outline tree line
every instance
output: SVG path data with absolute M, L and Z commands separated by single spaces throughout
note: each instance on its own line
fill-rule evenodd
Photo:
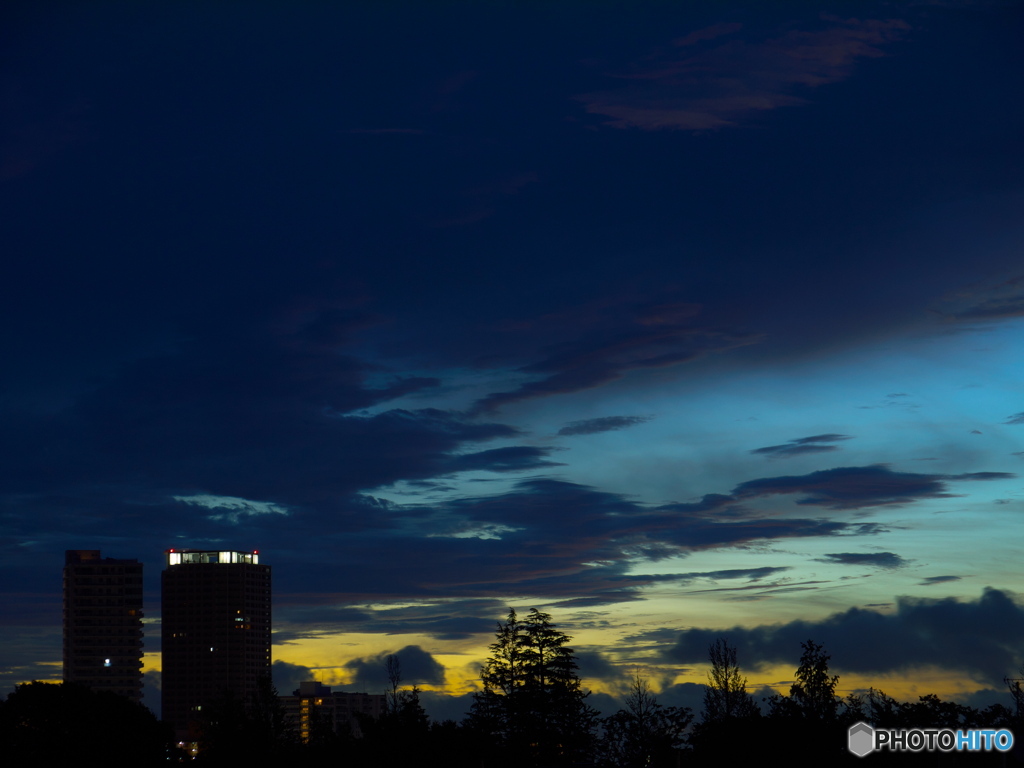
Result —
M 378 718 L 358 714 L 358 729 L 337 729 L 315 718 L 305 742 L 288 726 L 279 697 L 268 679 L 247 702 L 226 694 L 209 709 L 196 764 L 272 766 L 307 760 L 366 763 L 385 767 L 430 763 L 458 768 L 658 768 L 762 762 L 774 755 L 792 766 L 860 764 L 847 750 L 846 730 L 857 721 L 889 728 L 1005 728 L 1024 737 L 1016 713 L 998 703 L 981 711 L 925 694 L 915 702 L 900 702 L 875 689 L 839 697 L 827 650 L 812 640 L 806 641 L 788 695 L 775 694 L 756 702 L 738 664 L 736 649 L 723 638 L 712 642 L 702 711 L 699 718 L 689 707 L 662 706 L 645 678 L 635 672 L 621 710 L 605 718 L 589 704 L 570 637 L 556 628 L 550 615 L 533 608 L 523 619 L 513 609 L 498 627 L 470 710 L 464 722 L 431 722 L 421 704 L 418 688 L 403 688 L 397 656 L 386 658 L 387 689 L 383 714 Z M 93 692 L 80 686 L 34 683 L 20 686 L 0 706 L 0 733 L 7 755 L 18 762 L 51 757 L 63 761 L 92 753 L 112 763 L 140 765 L 192 761 L 172 745 L 170 730 L 143 707 L 113 694 Z M 948 766 L 972 764 L 1017 764 L 1012 754 L 873 753 L 866 760 Z

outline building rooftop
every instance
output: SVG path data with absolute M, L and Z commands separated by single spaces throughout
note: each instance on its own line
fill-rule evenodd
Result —
M 167 567 L 185 564 L 259 564 L 259 550 L 248 551 L 229 550 L 170 549 L 165 551 Z
M 71 565 L 86 564 L 90 565 L 109 564 L 138 564 L 138 559 L 118 559 L 109 557 L 103 558 L 100 550 L 65 550 L 65 565 Z

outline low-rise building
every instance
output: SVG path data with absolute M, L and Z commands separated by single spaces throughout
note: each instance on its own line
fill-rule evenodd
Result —
M 299 735 L 303 743 L 309 743 L 315 736 L 317 729 L 323 729 L 338 734 L 349 732 L 358 737 L 362 734 L 359 715 L 378 719 L 385 709 L 385 695 L 352 692 L 332 691 L 330 687 L 314 681 L 301 682 L 291 696 L 281 696 L 288 723 Z

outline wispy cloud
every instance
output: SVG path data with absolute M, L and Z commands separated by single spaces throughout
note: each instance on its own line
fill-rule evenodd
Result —
M 771 458 L 787 458 L 804 454 L 830 452 L 841 449 L 833 443 L 851 439 L 851 436 L 831 433 L 795 439 L 783 444 L 764 447 L 752 450 L 751 453 L 765 455 Z
M 650 421 L 653 416 L 610 416 L 570 422 L 560 429 L 557 434 L 561 436 L 584 435 L 592 434 L 623 429 Z
M 672 49 L 612 75 L 625 85 L 576 96 L 589 112 L 610 118 L 605 124 L 618 128 L 663 129 L 702 131 L 736 124 L 760 112 L 803 103 L 808 89 L 850 78 L 859 59 L 883 57 L 883 46 L 900 38 L 910 27 L 904 20 L 842 19 L 825 16 L 817 29 L 792 29 L 782 34 L 756 39 L 749 29 L 745 40 L 730 36 L 741 28 L 739 24 L 722 24 L 693 32 L 674 41 Z
M 944 575 L 942 576 L 926 577 L 918 584 L 924 586 L 936 585 L 938 584 L 961 580 L 962 576 L 950 575 Z
M 510 446 L 451 457 L 450 466 L 452 471 L 486 470 L 501 472 L 509 472 L 558 466 L 562 466 L 561 463 L 548 460 L 547 455 L 557 449 L 528 446 Z
M 188 496 L 172 496 L 174 500 L 187 504 L 208 509 L 212 512 L 208 517 L 212 520 L 238 524 L 248 518 L 264 515 L 288 515 L 290 511 L 286 507 L 270 502 L 248 500 L 243 498 L 205 494 L 197 494 Z
M 868 566 L 886 569 L 894 569 L 902 567 L 908 563 L 905 559 L 892 552 L 880 552 L 876 553 L 832 553 L 826 554 L 819 561 L 849 565 Z
M 935 475 L 894 471 L 880 464 L 860 467 L 842 467 L 819 471 L 800 476 L 783 476 L 757 479 L 740 484 L 733 490 L 733 497 L 738 500 L 778 494 L 805 494 L 797 503 L 835 509 L 851 509 L 907 503 L 925 498 L 948 498 L 954 495 L 948 491 L 947 482 L 1009 479 L 1016 476 L 1011 473 L 992 472 L 970 473 L 958 475 Z
M 947 308 L 937 311 L 947 322 L 969 322 L 1010 320 L 1024 316 L 1024 292 L 1020 291 L 1024 283 L 1024 275 L 1019 275 L 995 284 L 986 284 L 976 285 L 949 295 L 943 301 Z
M 762 335 L 725 328 L 712 327 L 700 322 L 700 306 L 687 302 L 624 298 L 615 298 L 518 323 L 513 330 L 519 337 L 529 338 L 536 334 L 550 340 L 553 327 L 561 338 L 547 344 L 534 361 L 520 367 L 517 372 L 531 379 L 512 390 L 491 393 L 474 404 L 474 413 L 491 412 L 513 402 L 589 389 L 614 381 L 633 370 L 671 367 L 696 360 L 709 355 L 756 343 L 762 339 Z

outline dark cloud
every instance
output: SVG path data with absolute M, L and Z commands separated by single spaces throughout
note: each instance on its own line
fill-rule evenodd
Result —
M 534 479 L 519 482 L 513 491 L 483 498 L 454 500 L 442 508 L 455 519 L 462 519 L 459 530 L 470 532 L 476 527 L 500 525 L 505 527 L 495 538 L 436 539 L 432 549 L 439 553 L 411 556 L 405 570 L 411 581 L 440 585 L 457 582 L 479 595 L 507 594 L 509 590 L 562 598 L 562 605 L 593 605 L 639 599 L 642 587 L 665 580 L 764 578 L 783 569 L 747 569 L 648 576 L 627 573 L 632 559 L 638 556 L 661 556 L 705 548 L 798 537 L 876 533 L 875 528 L 835 521 L 796 518 L 716 517 L 710 514 L 729 503 L 729 497 L 708 497 L 701 502 L 649 508 L 617 495 L 562 481 Z M 479 574 L 471 586 L 464 584 L 466 571 Z M 398 542 L 399 552 L 407 546 Z
M 451 462 L 508 470 L 514 465 L 543 466 L 527 456 L 531 448 L 514 448 L 497 455 L 457 456 L 462 445 L 518 434 L 511 426 L 470 421 L 463 414 L 433 409 L 395 409 L 364 416 L 360 411 L 434 386 L 438 381 L 427 377 L 396 377 L 380 386 L 381 372 L 343 351 L 358 334 L 382 321 L 353 298 L 347 300 L 279 299 L 276 306 L 225 320 L 182 340 L 174 350 L 130 363 L 79 393 L 57 413 L 15 408 L 0 441 L 0 456 L 12 473 L 5 473 L 4 489 L 22 493 L 71 491 L 86 486 L 138 486 L 142 477 L 149 491 L 169 494 L 206 493 L 301 506 L 330 505 L 338 498 L 401 479 L 426 479 L 448 472 Z
M 741 40 L 734 35 L 741 26 L 720 24 L 691 33 L 615 74 L 619 87 L 576 96 L 589 112 L 610 118 L 605 124 L 618 128 L 663 129 L 706 131 L 736 124 L 766 110 L 803 103 L 809 89 L 849 78 L 858 60 L 883 56 L 882 46 L 900 38 L 909 26 L 901 20 L 841 19 L 829 18 L 823 29 L 795 29 L 756 37 L 749 29 Z
M 1010 416 L 1003 424 L 1014 425 L 1024 424 L 1024 412 L 1020 412 Z
M 974 472 L 970 473 L 964 473 L 957 475 L 945 475 L 945 479 L 954 481 L 967 480 L 976 480 L 985 481 L 990 480 L 1011 479 L 1018 476 L 1014 473 L 994 472 Z
M 320 504 L 318 496 L 304 498 L 289 486 L 285 514 L 252 514 L 235 524 L 222 518 L 222 510 L 170 501 L 148 490 L 113 505 L 103 490 L 20 498 L 4 512 L 9 532 L 18 539 L 31 535 L 39 545 L 60 552 L 68 536 L 86 543 L 119 519 L 123 553 L 150 551 L 152 536 L 175 542 L 186 530 L 192 546 L 220 546 L 226 536 L 241 543 L 264 542 L 264 556 L 275 565 L 276 585 L 285 604 L 279 642 L 342 627 L 347 631 L 373 631 L 418 632 L 440 638 L 463 638 L 491 631 L 492 606 L 472 605 L 473 600 L 491 601 L 512 594 L 532 594 L 563 606 L 603 605 L 642 599 L 645 588 L 657 583 L 775 578 L 783 567 L 649 575 L 629 573 L 636 558 L 658 559 L 704 549 L 804 538 L 878 534 L 885 529 L 877 524 L 802 516 L 768 515 L 746 505 L 768 494 L 797 493 L 797 503 L 841 510 L 943 494 L 952 480 L 1003 478 L 998 472 L 946 477 L 893 472 L 882 467 L 838 469 L 796 477 L 768 478 L 739 485 L 732 494 L 708 494 L 698 501 L 654 506 L 575 483 L 541 478 L 523 479 L 506 492 L 429 504 L 398 505 L 379 498 L 340 495 Z M 351 426 L 389 432 L 396 450 L 406 441 L 444 450 L 478 427 L 444 412 L 389 411 L 373 417 L 346 417 Z M 362 608 L 326 609 L 389 600 L 453 600 L 457 603 L 371 611 Z M 439 451 L 432 456 L 421 456 L 417 471 L 450 472 L 450 457 Z M 355 483 L 362 457 L 354 457 L 355 467 L 338 467 L 340 491 Z M 39 563 L 16 547 L 13 554 L 36 572 Z M 34 524 L 40 514 L 50 523 L 45 534 Z M 318 585 L 311 595 L 307 575 L 315 571 Z M 366 432 L 366 451 L 373 452 L 374 438 Z M 767 589 L 800 588 L 764 582 Z M 483 425 L 483 435 L 502 427 Z M 254 498 L 281 498 L 271 492 Z
M 866 410 L 894 408 L 908 412 L 916 412 L 921 406 L 907 399 L 912 396 L 907 393 L 889 393 L 878 403 L 874 405 L 859 405 L 855 407 L 859 410 Z
M 731 628 L 727 630 L 693 629 L 683 631 L 674 646 L 665 652 L 666 658 L 683 663 L 696 663 L 706 659 L 708 645 L 723 635 L 737 648 L 740 667 L 756 668 L 777 663 L 797 665 L 801 643 L 810 638 L 823 645 L 832 657 L 831 665 L 834 671 L 868 674 L 898 673 L 929 666 L 965 674 L 985 683 L 1000 684 L 1004 675 L 1019 668 L 1024 658 L 1024 610 L 1008 593 L 987 587 L 979 599 L 972 601 L 899 597 L 893 614 L 854 608 L 818 621 L 799 620 L 783 624 Z
M 323 547 L 340 546 L 350 555 L 322 563 L 318 570 L 322 590 L 347 603 L 393 597 L 496 599 L 511 592 L 535 594 L 567 608 L 641 600 L 645 588 L 656 583 L 772 579 L 785 570 L 781 567 L 647 575 L 629 573 L 636 557 L 658 559 L 704 549 L 799 538 L 876 535 L 886 529 L 881 524 L 765 514 L 747 506 L 763 496 L 782 493 L 798 494 L 797 504 L 843 510 L 946 496 L 951 481 L 1005 478 L 1004 474 L 932 475 L 894 472 L 882 466 L 837 469 L 793 477 L 766 478 L 738 485 L 732 494 L 709 494 L 697 501 L 656 506 L 643 505 L 625 496 L 554 479 L 532 478 L 517 482 L 511 490 L 487 496 L 459 498 L 433 505 L 385 506 L 390 525 L 351 533 L 317 534 Z M 412 631 L 455 637 L 489 630 L 488 622 L 475 622 L 467 615 L 423 606 L 356 618 L 353 628 L 365 621 L 388 621 Z M 859 559 L 862 564 L 896 565 L 891 556 L 877 553 Z M 813 589 L 814 584 L 766 584 L 743 589 Z M 264 516 L 251 522 L 285 531 L 282 521 Z M 839 551 L 831 562 L 857 562 L 858 555 Z M 300 524 L 306 513 L 295 513 L 288 525 Z M 294 552 L 298 561 L 309 556 L 301 547 Z
M 654 417 L 648 416 L 610 416 L 570 422 L 560 429 L 557 434 L 562 436 L 583 435 L 620 430 L 650 421 Z
M 838 446 L 831 444 L 840 441 L 851 439 L 851 436 L 829 433 L 791 440 L 785 444 L 764 447 L 752 450 L 751 453 L 767 455 L 771 458 L 786 458 L 804 454 L 830 452 L 839 450 Z
M 511 446 L 456 456 L 451 459 L 450 466 L 453 471 L 484 470 L 506 472 L 528 470 L 564 465 L 560 463 L 547 460 L 547 456 L 555 449 L 524 446 Z
M 792 443 L 772 446 L 767 446 L 749 451 L 754 454 L 762 454 L 767 455 L 771 458 L 787 458 L 800 455 L 831 452 L 840 450 L 838 446 L 833 445 L 815 444 L 805 444 L 801 445 Z
M 881 464 L 859 467 L 842 467 L 819 471 L 800 476 L 784 476 L 754 480 L 740 484 L 732 492 L 737 499 L 746 499 L 777 494 L 806 494 L 796 503 L 835 509 L 850 509 L 908 503 L 926 498 L 949 498 L 955 495 L 948 492 L 947 483 L 951 481 L 1008 479 L 1015 476 L 1010 473 L 983 472 L 957 475 L 934 475 L 894 471 Z
M 645 587 L 670 580 L 677 582 L 768 579 L 785 570 L 781 567 L 651 575 L 629 573 L 636 558 L 677 555 L 700 549 L 817 536 L 874 535 L 880 530 L 876 525 L 840 521 L 721 513 L 731 499 L 714 495 L 696 503 L 649 507 L 619 495 L 559 480 L 531 479 L 518 482 L 511 491 L 477 498 L 463 498 L 436 505 L 379 507 L 377 524 L 354 528 L 328 527 L 318 513 L 297 512 L 289 518 L 277 515 L 257 517 L 247 524 L 246 538 L 274 540 L 275 546 L 264 554 L 275 566 L 275 579 L 286 605 L 278 614 L 285 623 L 277 639 L 302 637 L 335 626 L 347 631 L 417 632 L 451 639 L 493 631 L 492 622 L 475 618 L 496 612 L 491 602 L 509 594 L 532 594 L 563 606 L 611 604 L 642 599 Z M 366 602 L 422 600 L 423 605 L 370 609 L 360 607 Z M 317 574 L 317 592 L 307 595 L 310 569 Z M 310 550 L 309 537 L 315 537 L 317 548 Z M 329 606 L 357 606 L 336 610 Z
M 951 318 L 960 321 L 997 320 L 1018 318 L 1024 316 L 1024 295 L 988 299 L 976 305 L 967 308 L 951 316 Z
M 657 581 L 690 582 L 699 579 L 716 580 L 746 579 L 757 581 L 780 573 L 790 569 L 784 565 L 779 567 L 765 567 L 745 569 L 730 569 L 714 571 L 676 574 L 660 574 L 651 578 Z
M 11 691 L 17 685 L 27 681 L 38 680 L 59 682 L 62 676 L 61 651 L 63 639 L 59 618 L 48 627 L 30 627 L 10 625 L 1 638 L 3 655 L 3 661 L 0 665 L 0 691 Z
M 766 594 L 777 591 L 794 589 L 802 584 L 816 584 L 821 582 L 804 582 L 796 584 L 779 580 L 763 581 L 770 577 L 777 576 L 791 569 L 787 566 L 744 569 L 731 569 L 715 571 L 645 575 L 625 575 L 624 580 L 646 585 L 665 583 L 673 583 L 681 586 L 695 585 L 699 582 L 708 582 L 715 584 L 720 581 L 733 581 L 744 580 L 748 582 L 742 586 L 712 587 L 703 586 L 698 589 L 686 590 L 691 594 L 711 592 L 755 592 L 759 594 Z M 623 599 L 639 599 L 639 594 L 630 591 L 627 587 L 619 592 Z M 593 598 L 588 604 L 577 600 L 564 602 L 570 605 L 598 604 L 599 598 Z
M 977 690 L 967 694 L 954 694 L 950 699 L 962 705 L 974 708 L 979 710 L 983 710 L 993 705 L 999 705 L 1006 706 L 1009 704 L 1006 686 L 1001 688 L 986 688 Z
M 576 647 L 576 660 L 579 667 L 578 672 L 581 679 L 619 680 L 623 674 L 623 669 L 615 664 L 597 648 L 585 647 Z
M 467 716 L 474 702 L 474 693 L 468 693 L 457 696 L 450 695 L 439 691 L 426 690 L 419 693 L 420 702 L 431 721 L 439 723 L 449 720 L 459 723 Z
M 596 709 L 601 717 L 607 717 L 613 715 L 621 709 L 623 705 L 620 698 L 604 692 L 592 692 L 587 696 L 586 703 Z
M 662 368 L 693 361 L 715 352 L 722 352 L 761 341 L 760 335 L 706 326 L 696 322 L 701 307 L 686 302 L 619 299 L 594 304 L 539 318 L 534 322 L 516 324 L 516 332 L 523 336 L 532 336 L 532 331 L 543 329 L 541 338 L 550 338 L 552 328 L 558 329 L 561 339 L 548 345 L 541 359 L 522 366 L 519 372 L 532 379 L 512 390 L 492 393 L 479 400 L 473 408 L 476 413 L 491 412 L 514 402 L 589 389 L 617 380 L 631 370 Z
M 507 539 L 537 542 L 539 537 L 559 549 L 571 543 L 572 547 L 592 547 L 588 557 L 592 562 L 611 556 L 616 560 L 630 549 L 660 542 L 683 548 L 701 548 L 765 538 L 831 534 L 849 529 L 845 524 L 826 521 L 799 519 L 753 519 L 712 517 L 708 514 L 734 502 L 730 497 L 709 495 L 699 502 L 651 508 L 633 502 L 620 495 L 602 492 L 567 482 L 551 480 L 528 480 L 519 484 L 514 493 L 483 499 L 453 503 L 452 508 L 479 522 L 500 522 L 523 530 L 508 534 Z
M 950 575 L 927 577 L 918 584 L 925 586 L 938 584 L 961 580 L 962 576 Z
M 24 547 L 5 547 L 5 562 L 0 571 L 0 579 L 12 587 L 0 600 L 0 623 L 5 629 L 0 634 L 0 697 L 20 683 L 36 680 L 59 681 L 62 675 L 62 603 L 60 593 L 60 569 L 64 563 L 62 550 L 59 557 L 45 558 L 41 564 L 49 567 L 36 582 L 34 572 L 30 578 L 20 566 L 17 555 Z M 152 707 L 154 699 L 148 694 L 146 704 Z M 145 683 L 148 687 L 154 681 L 147 676 Z M 40 565 L 38 556 L 33 559 Z
M 703 711 L 706 686 L 701 683 L 689 683 L 673 684 L 657 692 L 656 697 L 658 703 L 664 706 L 689 707 L 696 715 Z
M 820 561 L 850 565 L 862 565 L 887 569 L 894 569 L 902 567 L 907 564 L 906 560 L 895 553 L 887 552 L 880 552 L 876 553 L 827 553 Z
M 279 695 L 285 696 L 292 695 L 302 682 L 317 681 L 319 676 L 318 670 L 308 667 L 278 660 L 273 662 L 272 669 L 272 678 Z
M 393 653 L 399 660 L 402 686 L 406 687 L 418 684 L 443 685 L 445 681 L 445 669 L 431 654 L 417 645 L 409 645 Z M 388 678 L 386 670 L 386 660 L 390 653 L 384 652 L 371 657 L 351 660 L 343 665 L 352 677 L 349 687 L 372 693 L 382 692 L 388 688 Z
M 1024 295 L 1020 291 L 1024 276 L 1019 275 L 995 284 L 977 284 L 965 289 L 961 289 L 946 298 L 946 303 L 954 306 L 940 313 L 947 321 L 964 322 L 984 321 L 1012 319 L 1024 316 Z
M 78 421 L 74 435 L 56 436 L 49 452 L 56 464 L 41 464 L 26 456 L 12 457 L 7 466 L 25 470 L 8 477 L 8 490 L 22 490 L 6 509 L 13 532 L 23 520 L 26 532 L 45 518 L 48 533 L 83 536 L 94 525 L 107 529 L 114 510 L 122 511 L 119 535 L 185 532 L 194 539 L 213 538 L 211 525 L 227 526 L 242 519 L 239 512 L 225 515 L 225 509 L 205 509 L 201 503 L 172 500 L 222 496 L 262 504 L 286 511 L 278 520 L 257 520 L 245 513 L 246 526 L 272 528 L 288 520 L 290 525 L 330 521 L 331 528 L 389 526 L 388 518 L 377 513 L 387 508 L 387 502 L 360 495 L 359 490 L 409 479 L 428 479 L 467 468 L 507 471 L 551 465 L 542 459 L 548 449 L 520 447 L 460 456 L 455 452 L 464 444 L 517 434 L 506 425 L 471 422 L 457 414 L 432 409 L 387 411 L 371 416 L 339 416 L 311 410 L 305 415 L 237 414 L 226 423 L 221 415 L 208 414 L 206 419 L 155 407 L 153 412 L 135 414 L 134 426 L 129 425 L 131 414 L 108 413 L 107 423 Z M 124 428 L 133 430 L 120 442 L 102 435 L 104 428 L 112 433 Z M 63 453 L 76 439 L 93 448 Z
M 731 593 L 722 597 L 734 601 L 754 601 L 759 600 L 768 595 L 813 590 L 828 582 L 824 580 L 791 581 L 782 579 L 766 582 L 753 581 L 741 586 L 718 587 L 692 590 L 692 594 L 709 593 Z
M 148 670 L 144 673 L 143 680 L 143 704 L 155 714 L 158 718 L 162 718 L 162 675 L 160 671 L 154 670 Z
M 789 442 L 801 445 L 819 443 L 828 443 L 842 441 L 852 439 L 851 436 L 834 433 L 827 433 L 796 439 Z
M 313 603 L 307 596 L 291 596 L 291 605 L 284 599 L 282 608 L 275 608 L 275 622 L 281 625 L 274 633 L 275 643 L 291 642 L 299 639 L 334 633 L 363 634 L 381 633 L 392 635 L 425 635 L 444 640 L 458 640 L 493 632 L 495 623 L 489 616 L 502 614 L 506 609 L 504 601 L 493 599 L 445 600 L 441 602 L 425 601 L 416 605 L 357 607 L 338 605 L 339 596 L 326 594 Z

